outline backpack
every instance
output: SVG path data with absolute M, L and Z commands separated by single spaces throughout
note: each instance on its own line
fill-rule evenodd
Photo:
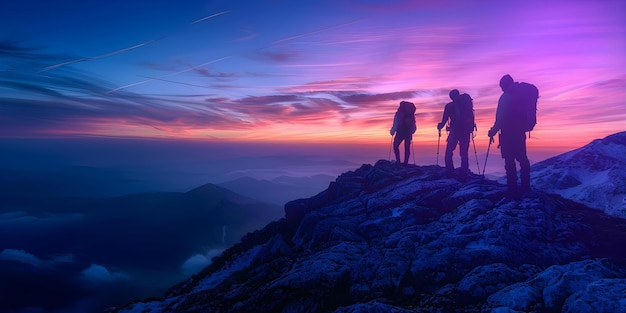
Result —
M 536 86 L 532 84 L 524 82 L 515 82 L 511 89 L 512 103 L 512 107 L 514 123 L 522 130 L 526 132 L 532 131 L 537 123 L 536 110 L 537 112 L 537 103 L 539 96 L 539 92 Z
M 411 134 L 416 131 L 416 126 L 415 115 L 416 108 L 414 104 L 406 101 L 402 101 L 396 113 L 398 125 L 397 126 L 399 132 Z
M 460 96 L 458 100 L 454 102 L 454 108 L 455 120 L 453 125 L 454 129 L 459 131 L 463 133 L 470 133 L 474 131 L 475 123 L 474 113 L 473 106 L 473 99 L 467 94 L 465 93 Z

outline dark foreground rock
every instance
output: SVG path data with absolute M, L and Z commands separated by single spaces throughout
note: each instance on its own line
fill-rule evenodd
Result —
M 376 165 L 364 165 L 355 171 L 344 173 L 323 192 L 311 198 L 292 201 L 285 206 L 286 218 L 269 224 L 263 229 L 247 235 L 217 258 L 205 270 L 173 288 L 163 297 L 138 301 L 111 311 L 118 312 L 458 312 L 626 312 L 626 220 L 612 217 L 556 195 L 533 191 L 521 200 L 503 198 L 505 186 L 473 175 L 465 184 L 448 178 L 441 167 L 400 166 L 381 160 Z

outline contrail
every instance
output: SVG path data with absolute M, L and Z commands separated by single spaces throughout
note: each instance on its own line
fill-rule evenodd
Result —
M 58 64 L 46 67 L 38 72 L 36 73 L 40 73 L 55 69 L 63 66 L 75 63 L 77 63 L 89 60 L 91 58 L 82 58 L 80 59 L 74 60 Z
M 152 81 L 157 80 L 155 77 L 154 79 L 150 79 L 123 86 L 113 89 L 107 92 L 107 94 L 110 94 L 119 90 L 127 88 L 145 83 Z
M 79 59 L 58 64 L 47 67 L 43 69 L 38 73 L 44 72 L 61 67 L 67 65 L 87 61 L 95 60 L 119 54 L 139 48 L 157 41 L 164 38 L 164 37 L 161 38 L 147 41 L 133 46 L 115 51 L 105 54 L 93 57 L 88 57 Z
M 51 70 L 68 65 L 81 62 L 97 60 L 98 59 L 108 57 L 129 51 L 136 49 L 163 39 L 170 36 L 164 36 L 157 39 L 150 40 L 133 46 L 105 54 L 93 57 L 87 57 L 74 60 L 62 63 L 49 66 L 42 69 L 39 73 L 45 72 Z M 231 12 L 229 11 L 224 11 L 218 13 L 207 16 L 190 23 L 190 25 L 196 24 L 211 18 Z
M 143 78 L 147 78 L 147 79 L 160 81 L 165 82 L 173 83 L 178 84 L 195 87 L 205 88 L 209 88 L 211 87 L 192 84 L 176 81 L 169 80 L 163 79 L 156 77 L 142 76 Z M 137 84 L 136 82 L 135 86 Z
M 272 42 L 265 48 L 272 46 L 280 43 L 300 38 L 326 31 L 330 30 L 347 26 L 353 24 L 357 23 L 361 20 L 357 20 L 349 22 L 343 24 L 337 25 L 322 29 L 302 34 L 282 39 Z
M 221 15 L 231 12 L 229 11 L 224 11 L 202 18 L 197 20 L 191 23 L 192 25 L 203 21 L 211 18 L 216 17 L 220 15 Z
M 200 67 L 210 64 L 215 63 L 231 57 L 229 56 L 225 57 L 223 57 L 218 59 L 203 63 L 199 65 L 191 67 L 187 69 L 172 73 L 168 74 L 142 81 L 123 86 L 113 89 L 107 92 L 109 94 L 120 90 L 123 89 L 142 84 L 152 81 L 159 80 L 161 80 L 166 77 L 172 76 L 193 70 Z

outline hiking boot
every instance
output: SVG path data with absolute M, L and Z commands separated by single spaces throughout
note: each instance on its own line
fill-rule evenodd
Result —
M 516 200 L 520 200 L 522 198 L 522 194 L 520 189 L 517 188 L 517 186 L 513 187 L 509 186 L 506 191 L 505 193 L 505 197 L 508 198 Z
M 468 178 L 469 170 L 463 168 L 459 168 L 457 171 L 457 180 L 459 180 L 461 182 L 467 182 Z
M 469 180 L 467 175 L 465 174 L 460 174 L 457 176 L 457 180 L 460 182 L 464 183 L 468 181 Z
M 456 176 L 455 172 L 454 170 L 446 169 L 446 177 L 449 178 L 455 178 Z

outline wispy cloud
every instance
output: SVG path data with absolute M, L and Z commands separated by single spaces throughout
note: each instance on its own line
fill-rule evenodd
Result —
M 221 15 L 229 13 L 229 11 L 221 11 L 223 12 L 216 13 L 199 19 L 192 22 L 191 24 L 196 24 L 212 18 L 214 18 Z
M 124 89 L 143 84 L 156 80 L 160 80 L 164 78 L 177 75 L 183 73 L 191 71 L 195 71 L 199 69 L 204 66 L 217 62 L 230 58 L 228 57 L 223 57 L 218 59 L 217 59 L 206 62 L 196 66 L 190 66 L 189 68 L 172 73 L 166 74 L 156 78 L 153 78 L 137 82 L 119 87 L 109 90 L 108 93 L 113 93 L 118 91 Z
M 129 47 L 121 49 L 115 51 L 100 55 L 92 57 L 86 57 L 73 60 L 53 65 L 46 67 L 39 71 L 40 73 L 56 69 L 65 66 L 77 63 L 96 60 L 112 56 L 130 51 L 147 45 L 155 42 L 159 39 L 154 39 L 156 40 L 151 40 Z
M 298 39 L 333 30 L 351 25 L 352 25 L 359 22 L 359 20 L 355 20 L 348 22 L 339 24 L 309 32 L 303 33 L 289 37 L 280 39 L 272 42 L 267 46 L 269 47 L 284 43 Z
M 99 264 L 92 264 L 80 273 L 80 277 L 88 283 L 97 285 L 102 284 L 110 283 L 119 280 L 127 280 L 129 279 L 128 275 L 120 272 L 113 272 L 108 269 L 104 266 Z
M 398 92 L 379 94 L 354 93 L 340 92 L 335 93 L 337 97 L 346 102 L 351 104 L 368 105 L 377 105 L 382 102 L 383 103 L 388 102 L 386 103 L 398 102 L 402 100 L 406 100 L 414 98 L 417 92 L 411 91 L 406 91 L 404 92 Z
M 15 261 L 31 265 L 35 267 L 39 267 L 45 262 L 32 254 L 24 251 L 24 250 L 9 249 L 5 249 L 0 252 L 0 260 L 4 260 Z
M 59 255 L 53 256 L 49 258 L 42 258 L 38 257 L 33 254 L 21 249 L 5 249 L 0 252 L 0 260 L 13 261 L 31 265 L 32 266 L 37 268 L 46 267 L 53 267 L 59 263 L 75 263 L 74 255 L 69 254 Z

